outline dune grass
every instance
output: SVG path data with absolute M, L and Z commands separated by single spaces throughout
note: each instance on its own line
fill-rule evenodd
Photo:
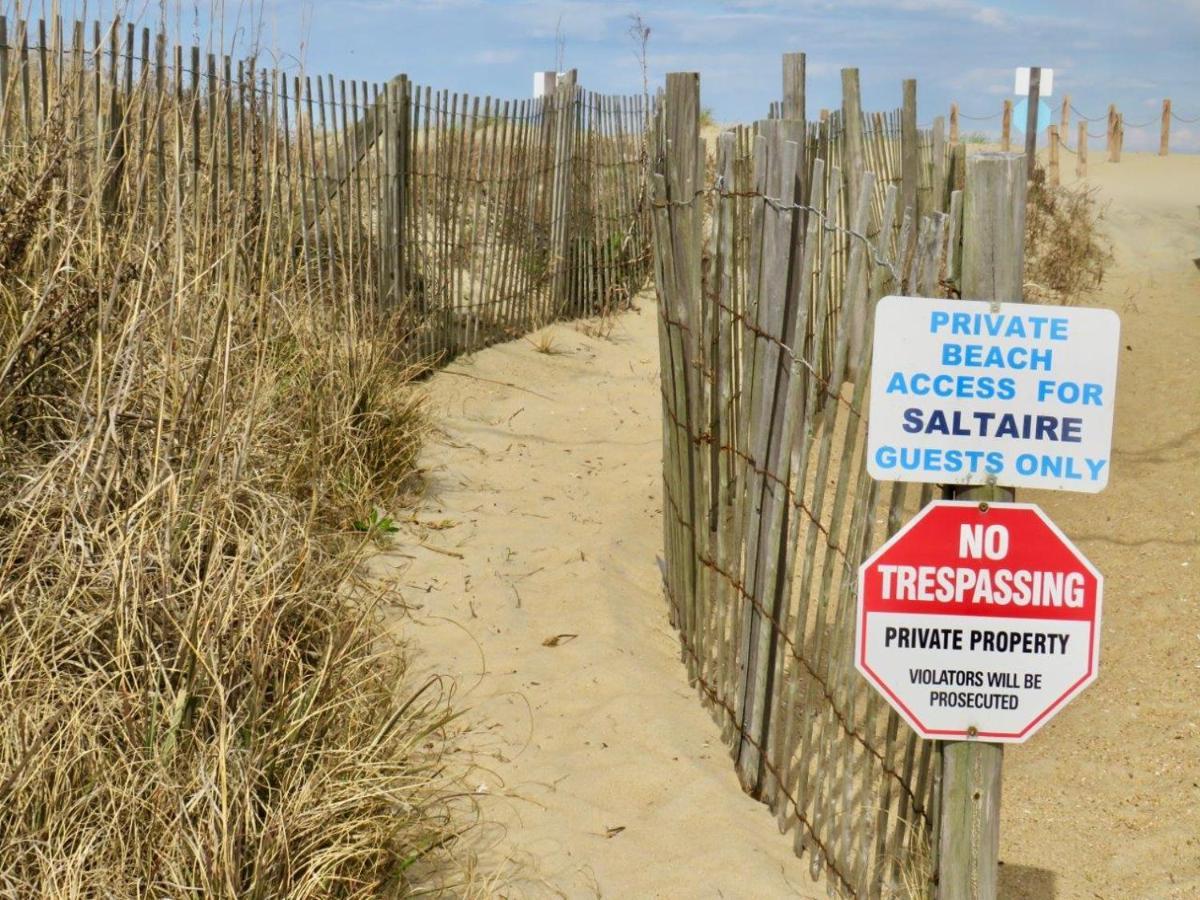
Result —
M 451 712 L 442 684 L 415 682 L 378 621 L 379 592 L 356 575 L 367 534 L 351 524 L 410 488 L 425 423 L 407 365 L 395 355 L 397 323 L 351 293 L 339 260 L 325 260 L 320 288 L 278 235 L 297 227 L 272 200 L 269 177 L 198 212 L 172 172 L 165 222 L 154 222 L 150 197 L 162 185 L 151 158 L 130 157 L 118 172 L 125 198 L 117 212 L 110 205 L 113 168 L 94 165 L 94 148 L 71 140 L 65 99 L 21 149 L 0 159 L 0 895 L 25 897 L 373 897 L 444 890 L 472 894 L 470 863 L 459 842 L 476 821 L 451 764 Z
M 1043 167 L 1037 165 L 1029 185 L 1027 201 L 1025 254 L 1025 288 L 1031 299 L 1043 302 L 1070 304 L 1078 302 L 1099 288 L 1106 272 L 1113 262 L 1112 245 L 1104 230 L 1104 208 L 1097 197 L 1097 189 L 1080 186 L 1051 185 Z

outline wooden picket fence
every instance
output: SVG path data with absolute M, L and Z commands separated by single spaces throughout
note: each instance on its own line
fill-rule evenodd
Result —
M 771 806 L 782 830 L 793 829 L 796 853 L 810 853 L 811 872 L 843 896 L 891 896 L 930 890 L 935 871 L 940 752 L 936 743 L 921 741 L 855 671 L 853 658 L 857 565 L 931 495 L 931 488 L 908 490 L 904 484 L 880 485 L 866 473 L 865 423 L 873 303 L 888 293 L 941 296 L 955 289 L 962 200 L 954 154 L 935 132 L 926 140 L 891 114 L 863 115 L 858 107 L 857 72 L 850 70 L 843 108 L 862 128 L 847 129 L 841 113 L 818 122 L 779 118 L 720 134 L 710 163 L 698 136 L 699 76 L 670 74 L 659 105 L 651 179 L 663 397 L 665 590 L 690 677 L 722 729 L 745 789 Z M 785 110 L 804 106 L 785 97 Z
M 952 148 L 947 141 L 945 120 L 938 116 L 929 128 L 917 128 L 915 100 L 904 107 L 880 112 L 861 112 L 856 71 L 844 85 L 847 101 L 845 109 L 821 111 L 820 119 L 798 128 L 799 122 L 785 119 L 784 101 L 772 103 L 769 119 L 732 129 L 734 136 L 733 182 L 738 192 L 754 191 L 754 141 L 759 134 L 773 135 L 781 128 L 784 140 L 797 142 L 801 159 L 809 161 L 809 166 L 801 166 L 805 195 L 813 190 L 811 160 L 825 160 L 823 179 L 827 182 L 835 168 L 840 171 L 869 171 L 875 176 L 870 193 L 868 228 L 882 220 L 889 187 L 897 188 L 900 208 L 919 218 L 933 211 L 944 211 L 953 186 L 961 186 L 965 164 L 965 147 Z M 828 305 L 820 316 L 811 308 L 807 326 L 811 342 L 813 329 L 824 329 L 823 351 L 816 363 L 825 377 L 832 367 L 837 324 L 841 313 L 841 285 L 844 279 L 850 244 L 843 242 L 834 244 L 828 265 L 831 287 Z M 842 221 L 847 221 L 854 194 L 853 185 L 847 184 L 844 190 L 831 193 L 830 200 Z M 846 127 L 848 110 L 859 110 L 861 125 L 853 134 Z M 744 231 L 750 220 L 744 215 L 737 219 Z M 818 185 L 818 193 L 828 193 L 828 184 Z M 741 234 L 740 244 L 747 244 L 747 234 Z M 785 68 L 794 55 L 785 55 Z M 906 130 L 913 137 L 904 141 Z M 815 293 L 809 303 L 816 304 Z
M 284 261 L 285 277 L 302 277 L 310 290 L 332 292 L 397 323 L 396 342 L 415 359 L 432 365 L 563 318 L 607 313 L 625 304 L 650 276 L 649 217 L 644 188 L 648 104 L 640 97 L 606 96 L 580 89 L 571 72 L 549 97 L 504 101 L 439 91 L 399 77 L 385 84 L 286 73 L 192 47 L 171 45 L 164 33 L 119 22 L 12 21 L 0 15 L 0 135 L 5 153 L 23 154 L 36 142 L 69 146 L 59 177 L 69 185 L 100 184 L 107 215 L 144 217 L 161 230 L 170 222 L 218 223 L 243 235 L 247 255 Z

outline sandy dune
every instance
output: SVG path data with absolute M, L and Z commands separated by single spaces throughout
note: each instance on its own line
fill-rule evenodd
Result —
M 669 627 L 655 557 L 660 551 L 660 404 L 653 300 L 645 296 L 608 339 L 589 337 L 569 324 L 553 328 L 555 354 L 543 354 L 527 339 L 488 349 L 434 377 L 428 389 L 441 434 L 424 451 L 429 493 L 419 514 L 430 550 L 404 541 L 372 565 L 393 575 L 413 613 L 395 624 L 422 652 L 422 666 L 460 679 L 460 701 L 486 729 L 474 741 L 489 769 L 478 777 L 497 828 L 488 861 L 509 860 L 510 896 L 701 897 L 825 896 L 766 811 L 741 793 L 715 727 L 690 689 Z M 1112 201 L 1109 223 L 1118 247 L 1116 268 L 1096 301 L 1122 313 L 1123 342 L 1112 483 L 1101 496 L 1026 492 L 1021 498 L 1041 503 L 1107 577 L 1101 679 L 1027 745 L 1007 751 L 1002 829 L 1003 897 L 1190 897 L 1200 895 L 1200 517 L 1200 270 L 1200 158 L 1127 155 L 1119 166 L 1093 162 L 1091 180 Z

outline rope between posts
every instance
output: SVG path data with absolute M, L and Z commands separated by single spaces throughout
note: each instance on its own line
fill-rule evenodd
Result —
M 958 114 L 959 118 L 975 121 L 983 121 L 998 118 L 1004 113 L 998 112 L 991 115 L 983 116 L 973 116 L 960 112 Z
M 1088 122 L 1095 121 L 1099 121 L 1106 118 L 1106 116 L 1090 117 L 1084 116 L 1072 103 L 1069 108 L 1075 113 L 1078 118 Z
M 1200 122 L 1200 115 L 1192 118 L 1186 118 L 1179 115 L 1172 111 L 1171 116 L 1176 120 L 1182 123 L 1189 124 Z

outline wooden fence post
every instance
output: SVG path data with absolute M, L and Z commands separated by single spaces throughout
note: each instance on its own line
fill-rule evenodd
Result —
M 1110 104 L 1108 110 L 1106 136 L 1106 152 L 1111 160 L 1114 151 L 1117 113 L 1115 104 Z
M 1052 186 L 1056 186 L 1060 183 L 1059 160 L 1059 128 L 1056 124 L 1049 126 L 1049 138 L 1047 175 L 1048 181 Z
M 796 202 L 805 202 L 808 196 L 808 166 L 805 156 L 807 147 L 806 98 L 806 55 L 801 52 L 783 54 L 783 98 L 781 108 L 781 116 L 787 136 L 786 139 L 797 142 L 798 159 L 795 188 Z M 802 240 L 806 218 L 799 214 L 795 219 L 793 235 L 795 240 Z
M 392 238 L 392 309 L 400 306 L 408 292 L 408 243 L 407 239 L 409 175 L 408 165 L 413 115 L 412 98 L 412 87 L 409 83 L 407 74 L 402 74 L 394 84 L 385 85 L 390 95 L 395 97 L 395 117 L 391 126 L 392 153 L 394 151 L 394 181 L 391 186 L 392 224 L 396 234 Z
M 1061 119 L 1059 129 L 1059 137 L 1064 147 L 1069 147 L 1070 109 L 1070 95 L 1064 95 L 1061 108 Z
M 1162 109 L 1160 133 L 1160 142 L 1159 155 L 1164 157 L 1169 154 L 1169 140 L 1171 116 L 1171 99 L 1164 99 L 1162 105 Z
M 1013 105 L 1011 100 L 1007 99 L 1003 100 L 1002 123 L 1002 129 L 1001 144 L 1003 152 L 1009 152 L 1011 149 L 1011 129 Z
M 570 249 L 573 238 L 570 219 L 571 208 L 572 172 L 577 114 L 575 105 L 576 97 L 577 71 L 573 68 L 557 81 L 554 97 L 553 170 L 551 212 L 551 251 L 553 255 L 553 270 L 550 318 L 558 318 L 567 306 L 570 281 L 569 264 L 571 257 Z
M 782 119 L 805 122 L 806 116 L 805 78 L 806 74 L 806 55 L 800 51 L 783 54 L 782 74 L 783 84 Z
M 1124 127 L 1123 126 L 1123 113 L 1118 113 L 1114 116 L 1113 135 L 1113 148 L 1110 157 L 1110 162 L 1119 163 L 1121 160 L 1121 155 L 1123 148 Z
M 692 438 L 698 433 L 696 384 L 700 375 L 693 366 L 695 345 L 699 343 L 701 283 L 702 205 L 696 193 L 701 187 L 703 157 L 699 135 L 699 77 L 698 73 L 668 73 L 657 119 L 659 148 L 655 152 L 665 168 L 650 177 L 653 207 L 657 291 L 659 298 L 659 326 L 664 402 L 671 415 L 664 419 L 664 457 L 671 460 L 664 477 L 665 502 L 675 504 L 676 514 L 663 515 L 667 586 L 674 625 L 692 642 L 696 611 L 696 546 L 693 527 L 697 514 L 695 502 L 696 445 Z M 696 664 L 689 659 L 689 678 Z
M 1087 161 L 1088 141 L 1087 122 L 1082 120 L 1078 124 L 1077 152 L 1076 163 L 1076 176 L 1081 179 L 1086 177 L 1087 173 Z
M 919 216 L 918 203 L 918 192 L 919 178 L 918 171 L 920 154 L 917 124 L 917 83 L 915 79 L 904 79 L 903 84 L 903 99 L 901 129 L 901 165 L 902 179 L 901 190 L 902 210 L 912 209 L 915 222 Z M 850 177 L 857 180 L 858 173 L 854 173 Z
M 865 164 L 865 156 L 859 74 L 858 68 L 846 68 L 841 70 L 842 80 L 842 106 L 845 147 L 843 180 L 846 190 L 846 210 L 856 210 Z M 861 347 L 866 327 L 865 308 L 855 307 L 850 310 L 849 339 L 851 367 L 850 376 L 852 380 L 857 377 L 857 362 L 862 356 L 857 352 Z
M 1036 163 L 1038 113 L 1040 101 L 1040 89 L 1041 71 L 1039 66 L 1030 67 L 1029 87 L 1027 101 L 1025 132 L 1025 159 L 1027 178 L 1032 178 Z
M 938 864 L 938 900 L 993 900 L 997 895 L 999 852 L 999 814 L 1001 795 L 1003 745 L 969 740 L 944 742 Z M 969 158 L 964 202 L 962 292 L 963 298 L 994 302 L 1021 302 L 1023 282 L 1023 252 L 1027 172 L 1020 154 L 982 153 Z M 1011 488 L 987 485 L 947 490 L 954 499 L 988 502 L 1011 501 L 1015 495 Z
M 952 103 L 950 108 L 949 123 L 949 141 L 951 146 L 959 144 L 959 111 L 957 103 Z
M 847 207 L 852 209 L 859 189 L 859 178 L 865 166 L 864 138 L 862 128 L 862 112 L 859 73 L 858 68 L 845 68 L 841 70 L 842 82 L 842 107 L 845 148 L 844 164 L 845 168 L 843 175 L 847 190 Z
M 930 213 L 940 213 L 946 211 L 946 204 L 949 193 L 946 188 L 947 162 L 945 123 L 943 117 L 939 116 L 933 120 L 931 145 L 932 157 Z

